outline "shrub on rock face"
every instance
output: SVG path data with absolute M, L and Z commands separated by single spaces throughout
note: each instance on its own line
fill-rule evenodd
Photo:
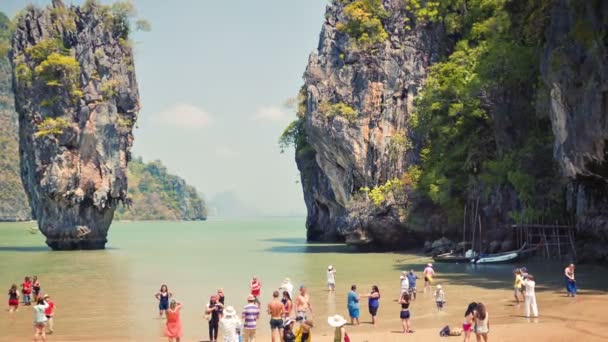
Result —
M 384 28 L 382 20 L 388 17 L 388 13 L 384 8 L 381 0 L 357 0 L 345 6 L 344 13 L 347 21 L 344 23 L 337 23 L 337 29 L 349 35 L 355 44 L 363 48 L 366 48 L 376 44 L 384 42 L 388 39 L 388 34 Z
M 49 135 L 53 135 L 57 136 L 63 134 L 64 130 L 70 126 L 70 123 L 64 118 L 49 118 L 51 117 L 45 119 L 36 126 L 37 130 L 34 137 L 39 138 L 44 137 Z
M 319 107 L 319 112 L 325 116 L 329 118 L 337 116 L 341 116 L 348 120 L 349 122 L 353 122 L 357 119 L 358 115 L 357 111 L 352 107 L 342 102 L 334 104 L 322 103 Z

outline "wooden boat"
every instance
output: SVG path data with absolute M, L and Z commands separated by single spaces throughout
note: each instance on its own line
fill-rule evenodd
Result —
M 514 262 L 520 259 L 529 255 L 533 252 L 537 250 L 539 246 L 535 246 L 531 248 L 525 249 L 526 245 L 525 243 L 520 249 L 512 251 L 500 253 L 483 255 L 483 254 L 478 256 L 474 263 L 479 264 L 488 264 L 505 263 Z
M 476 258 L 475 256 L 471 257 L 467 257 L 461 253 L 457 253 L 452 252 L 448 253 L 440 254 L 432 257 L 435 262 L 452 263 L 468 263 L 475 262 Z

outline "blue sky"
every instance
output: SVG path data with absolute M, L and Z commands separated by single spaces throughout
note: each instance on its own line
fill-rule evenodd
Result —
M 281 155 L 276 142 L 283 129 L 295 115 L 281 106 L 287 99 L 296 95 L 302 83 L 302 76 L 309 55 L 316 47 L 328 0 L 136 0 L 138 14 L 152 23 L 152 32 L 135 34 L 136 68 L 141 94 L 142 110 L 135 133 L 134 154 L 142 156 L 145 160 L 160 159 L 168 168 L 198 188 L 208 198 L 225 191 L 232 191 L 244 202 L 258 209 L 261 215 L 305 214 L 305 208 L 297 169 L 293 160 L 293 150 Z M 27 4 L 46 5 L 51 1 L 1 0 L 0 10 L 12 16 Z M 63 0 L 66 4 L 83 2 L 79 0 Z

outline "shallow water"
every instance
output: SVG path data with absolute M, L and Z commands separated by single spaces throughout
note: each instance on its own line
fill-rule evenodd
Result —
M 255 274 L 263 281 L 262 297 L 266 302 L 285 276 L 290 277 L 295 286 L 306 283 L 311 293 L 319 335 L 329 332 L 324 319 L 330 314 L 339 313 L 346 316 L 346 293 L 351 284 L 357 284 L 361 293 L 366 292 L 375 283 L 382 289 L 383 297 L 379 316 L 382 329 L 399 330 L 398 306 L 393 300 L 397 297 L 399 270 L 413 268 L 419 273 L 428 259 L 417 255 L 402 253 L 356 253 L 347 246 L 331 244 L 305 244 L 304 218 L 230 220 L 212 219 L 206 222 L 116 222 L 110 230 L 108 249 L 101 251 L 54 252 L 47 249 L 42 235 L 27 232 L 32 223 L 0 223 L 0 285 L 7 289 L 13 283 L 21 283 L 25 275 L 38 275 L 42 284 L 42 292 L 52 294 L 57 305 L 55 341 L 117 340 L 160 341 L 162 321 L 157 319 L 157 304 L 154 295 L 162 283 L 166 283 L 176 299 L 183 302 L 182 321 L 186 341 L 207 339 L 207 329 L 202 307 L 218 286 L 225 289 L 227 305 L 234 305 L 239 312 L 245 301 L 251 276 Z M 477 267 L 445 264 L 437 265 L 438 281 L 444 284 L 448 303 L 445 313 L 437 314 L 430 295 L 423 295 L 411 307 L 417 326 L 439 326 L 449 320 L 458 323 L 465 304 L 473 300 L 494 303 L 493 311 L 505 324 L 517 318 L 511 304 L 511 265 Z M 24 341 L 30 338 L 33 315 L 30 308 L 22 307 L 17 314 L 0 316 L 0 341 Z M 562 285 L 562 263 L 530 262 L 527 267 L 537 276 L 539 297 L 555 295 Z M 582 266 L 577 273 L 580 282 L 589 291 L 603 293 L 608 287 L 606 269 L 599 266 Z M 330 263 L 336 267 L 338 284 L 336 295 L 328 294 L 325 288 L 325 269 Z M 268 334 L 265 314 L 260 323 L 260 335 Z M 361 309 L 363 321 L 369 320 L 364 302 Z

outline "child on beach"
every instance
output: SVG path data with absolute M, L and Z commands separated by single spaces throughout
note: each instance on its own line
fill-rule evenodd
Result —
M 464 338 L 463 342 L 467 342 L 470 341 L 470 338 L 473 327 L 475 312 L 476 306 L 477 308 L 477 303 L 473 302 L 474 303 L 470 303 L 466 311 L 465 310 L 464 320 L 462 326 L 462 330 L 464 334 Z
M 442 288 L 442 286 L 438 284 L 434 295 L 436 304 L 439 311 L 443 311 L 443 309 L 445 301 L 445 293 Z
M 514 297 L 517 304 L 519 304 L 520 300 L 519 299 L 519 294 L 523 294 L 522 291 L 522 282 L 523 278 L 519 269 L 515 269 L 514 272 L 515 277 L 514 286 Z
M 22 283 L 23 303 L 25 305 L 31 305 L 31 301 L 32 285 L 33 285 L 31 280 L 29 276 L 26 276 L 24 282 Z
M 53 334 L 54 332 L 54 311 L 56 308 L 54 301 L 52 301 L 49 295 L 45 294 L 43 297 L 44 301 L 49 305 L 45 311 L 45 315 L 47 319 L 47 334 Z
M 9 298 L 8 302 L 9 308 L 9 312 L 14 312 L 18 310 L 20 294 L 19 292 L 16 284 L 13 284 L 9 290 L 8 293 Z
M 167 285 L 162 284 L 159 291 L 155 296 L 156 299 L 159 300 L 159 317 L 162 318 L 164 312 L 165 316 L 167 311 L 169 307 L 169 300 L 171 296 L 172 298 L 172 293 L 169 292 L 168 289 Z
M 477 341 L 481 341 L 482 337 L 485 342 L 487 342 L 490 325 L 489 318 L 489 314 L 486 309 L 485 305 L 482 303 L 478 303 L 475 312 L 474 317 L 475 327 L 474 329 L 476 336 Z

